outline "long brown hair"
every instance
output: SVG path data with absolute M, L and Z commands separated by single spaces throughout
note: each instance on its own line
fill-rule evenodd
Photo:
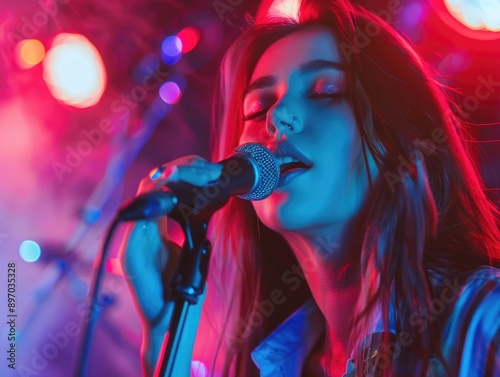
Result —
M 303 0 L 298 19 L 274 20 L 250 27 L 232 46 L 224 58 L 215 100 L 213 138 L 213 160 L 219 160 L 226 157 L 237 145 L 242 129 L 242 106 L 244 92 L 257 61 L 269 46 L 284 36 L 312 25 L 326 26 L 336 38 L 347 64 L 354 111 L 364 146 L 373 154 L 381 175 L 373 187 L 363 224 L 359 258 L 361 270 L 361 292 L 354 315 L 351 340 L 356 361 L 369 359 L 382 345 L 387 350 L 391 341 L 388 327 L 390 307 L 395 310 L 396 332 L 407 332 L 414 341 L 387 365 L 377 365 L 376 361 L 357 368 L 358 376 L 411 374 L 424 376 L 433 355 L 444 362 L 439 347 L 442 321 L 431 321 L 423 332 L 417 331 L 411 320 L 412 314 L 427 310 L 445 282 L 459 276 L 461 282 L 474 267 L 498 264 L 500 259 L 499 212 L 484 194 L 484 186 L 465 140 L 470 138 L 455 105 L 430 69 L 407 42 L 379 17 L 344 0 L 325 1 Z M 211 266 L 211 279 L 228 302 L 221 343 L 225 344 L 225 375 L 259 376 L 250 356 L 251 351 L 286 315 L 309 295 L 307 288 L 262 323 L 242 332 L 238 323 L 255 313 L 260 299 L 268 296 L 274 284 L 264 272 L 269 263 L 279 262 L 285 268 L 295 261 L 285 241 L 260 223 L 250 203 L 234 197 L 212 218 L 211 233 L 214 253 Z M 384 332 L 379 343 L 368 341 L 370 323 L 377 307 L 382 309 Z M 280 242 L 281 253 L 271 250 L 269 240 Z M 370 31 L 369 40 L 360 43 L 359 31 Z

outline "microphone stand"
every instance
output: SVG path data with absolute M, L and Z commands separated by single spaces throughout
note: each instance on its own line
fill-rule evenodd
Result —
M 271 152 L 261 146 L 257 148 L 249 143 L 236 149 L 237 153 L 249 153 L 254 158 L 248 159 L 234 154 L 232 159 L 221 161 L 223 168 L 220 179 L 212 182 L 202 187 L 194 187 L 183 182 L 172 182 L 167 185 L 175 195 L 175 207 L 168 216 L 181 225 L 185 235 L 185 240 L 177 269 L 169 290 L 167 282 L 163 281 L 164 297 L 165 301 L 172 301 L 174 305 L 172 319 L 168 333 L 168 342 L 163 341 L 160 353 L 159 363 L 155 369 L 155 377 L 179 377 L 173 373 L 177 370 L 176 358 L 190 305 L 196 304 L 200 295 L 204 292 L 208 269 L 211 250 L 211 246 L 206 234 L 209 222 L 213 213 L 224 206 L 228 202 L 230 195 L 245 195 L 244 199 L 256 199 L 268 190 L 268 196 L 276 186 L 279 174 L 279 169 L 275 159 Z M 133 219 L 139 216 L 154 217 L 166 209 L 161 206 L 160 201 L 150 197 L 145 197 L 146 203 L 139 201 L 139 206 L 135 206 L 135 200 L 122 211 L 121 216 L 125 219 Z M 247 170 L 259 171 L 258 165 L 265 171 L 269 170 L 269 174 L 259 173 L 240 175 Z M 238 187 L 231 183 L 231 179 L 239 175 Z M 145 212 L 142 204 L 147 204 Z M 251 190 L 252 196 L 246 195 Z M 256 178 L 260 184 L 256 185 Z M 258 174 L 263 176 L 257 179 Z
M 168 342 L 163 341 L 155 371 L 155 377 L 177 377 L 173 374 L 184 360 L 176 360 L 183 332 L 186 322 L 189 306 L 197 303 L 200 295 L 204 292 L 212 246 L 206 236 L 209 221 L 213 214 L 221 205 L 211 205 L 206 208 L 197 208 L 195 203 L 193 208 L 189 208 L 189 216 L 186 212 L 186 208 L 177 207 L 169 216 L 181 225 L 185 235 L 185 240 L 176 273 L 169 287 L 168 282 L 164 282 L 164 294 L 165 300 L 174 301 L 174 308 L 171 322 L 168 333 Z M 178 182 L 174 186 L 186 187 L 184 183 Z M 186 192 L 184 189 L 177 192 Z

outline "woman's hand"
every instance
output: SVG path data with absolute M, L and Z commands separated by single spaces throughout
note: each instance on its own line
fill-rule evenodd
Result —
M 128 225 L 121 249 L 121 257 L 125 273 L 134 295 L 143 319 L 143 326 L 145 334 L 143 347 L 145 360 L 145 374 L 150 375 L 157 360 L 163 338 L 169 327 L 173 308 L 173 303 L 165 301 L 163 285 L 168 284 L 172 279 L 178 264 L 181 247 L 169 239 L 167 228 L 167 217 L 156 220 L 142 220 Z M 140 182 L 137 196 L 159 190 L 169 182 L 180 181 L 197 186 L 202 186 L 212 180 L 218 179 L 222 170 L 222 165 L 209 162 L 196 155 L 185 156 L 165 164 L 159 168 L 154 170 Z M 189 330 L 191 341 L 191 352 L 201 311 L 201 301 L 190 312 L 188 318 L 194 322 L 186 326 Z

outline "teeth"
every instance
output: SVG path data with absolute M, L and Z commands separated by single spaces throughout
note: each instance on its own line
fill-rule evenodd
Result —
M 300 162 L 300 161 L 292 157 L 288 156 L 278 156 L 277 159 L 279 165 L 282 165 L 287 163 L 296 162 Z

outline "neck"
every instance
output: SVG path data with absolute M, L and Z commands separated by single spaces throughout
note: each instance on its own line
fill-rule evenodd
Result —
M 359 290 L 358 267 L 351 257 L 360 251 L 346 241 L 353 238 L 345 236 L 346 232 L 342 227 L 333 226 L 308 232 L 295 233 L 287 232 L 282 233 L 292 249 L 301 267 L 314 299 L 325 317 L 327 326 L 327 340 L 333 352 L 334 364 L 344 366 L 350 352 L 348 348 L 350 331 L 347 325 L 352 316 Z

